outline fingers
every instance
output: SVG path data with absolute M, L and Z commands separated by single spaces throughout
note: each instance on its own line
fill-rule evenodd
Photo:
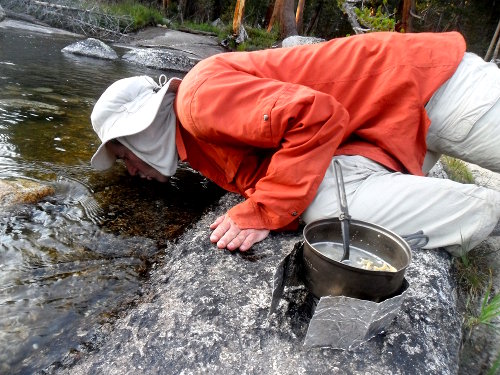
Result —
M 219 217 L 210 225 L 210 229 L 214 230 L 210 237 L 210 241 L 214 243 L 218 243 L 223 237 L 231 228 L 231 224 L 235 225 L 232 221 L 227 215 L 224 215 Z M 239 231 L 239 228 L 236 230 Z
M 269 230 L 263 229 L 250 229 L 240 230 L 237 224 L 227 215 L 219 216 L 210 226 L 210 229 L 214 229 L 210 237 L 210 241 L 217 244 L 217 248 L 222 249 L 227 248 L 228 250 L 233 251 L 239 248 L 240 251 L 247 251 L 256 243 L 261 241 L 267 237 L 269 233 Z
M 245 238 L 242 243 L 238 246 L 240 251 L 246 251 L 250 249 L 254 244 L 263 240 L 268 237 L 269 231 L 270 230 L 264 230 L 250 229 L 242 232 L 246 232 L 242 235 L 246 237 Z M 227 248 L 230 250 L 232 249 Z
M 216 228 L 217 228 L 217 227 L 224 219 L 226 215 L 221 215 L 223 216 L 219 216 L 210 226 L 210 230 L 211 228 L 212 230 Z

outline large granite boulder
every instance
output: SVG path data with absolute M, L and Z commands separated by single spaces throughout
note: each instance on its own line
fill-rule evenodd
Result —
M 193 58 L 190 54 L 180 51 L 175 51 L 164 49 L 144 48 L 133 48 L 123 55 L 123 59 L 131 63 L 155 69 L 175 71 L 186 73 L 200 60 L 196 58 Z
M 103 42 L 97 39 L 93 38 L 89 38 L 74 43 L 63 48 L 61 52 L 72 53 L 78 55 L 103 59 L 113 60 L 118 58 L 117 53 L 109 46 Z
M 458 358 L 461 336 L 461 317 L 457 310 L 457 293 L 454 279 L 450 276 L 451 260 L 448 254 L 440 250 L 416 251 L 406 275 L 410 288 L 399 313 L 385 331 L 350 351 L 337 350 L 326 348 L 307 348 L 303 346 L 315 299 L 302 285 L 286 288 L 275 312 L 269 316 L 274 275 L 277 265 L 302 237 L 300 233 L 275 233 L 246 253 L 232 253 L 216 249 L 209 241 L 209 224 L 219 215 L 241 200 L 231 193 L 222 198 L 218 207 L 206 215 L 174 243 L 167 247 L 163 260 L 155 266 L 139 303 L 112 325 L 105 325 L 96 334 L 93 342 L 86 343 L 63 359 L 60 364 L 53 366 L 46 371 L 67 374 L 105 373 L 110 374 L 138 373 L 159 374 L 174 373 L 197 374 L 203 373 L 242 374 L 456 374 L 458 370 Z

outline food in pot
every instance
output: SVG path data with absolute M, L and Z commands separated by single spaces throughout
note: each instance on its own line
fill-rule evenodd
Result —
M 368 259 L 361 259 L 360 266 L 364 269 L 376 271 L 380 271 L 397 272 L 396 268 L 395 268 L 388 263 L 382 260 L 381 259 L 381 263 L 374 263 L 372 260 Z
M 397 272 L 397 269 L 376 255 L 355 246 L 350 245 L 350 254 L 349 261 L 343 261 L 350 266 L 368 270 L 377 271 Z M 311 243 L 312 247 L 325 256 L 333 260 L 340 262 L 344 252 L 342 244 L 334 242 L 326 241 L 322 242 Z

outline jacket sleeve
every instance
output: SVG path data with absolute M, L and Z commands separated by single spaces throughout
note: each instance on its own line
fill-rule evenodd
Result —
M 312 200 L 336 149 L 344 137 L 348 121 L 348 114 L 344 107 L 331 96 L 308 87 L 255 76 L 247 73 L 228 69 L 208 77 L 195 91 L 190 103 L 190 130 L 197 138 L 217 145 L 252 149 L 257 148 L 269 150 L 272 155 L 265 175 L 259 179 L 255 186 L 245 191 L 246 200 L 230 209 L 229 215 L 241 229 L 251 228 L 258 229 L 280 229 L 290 224 L 305 210 Z

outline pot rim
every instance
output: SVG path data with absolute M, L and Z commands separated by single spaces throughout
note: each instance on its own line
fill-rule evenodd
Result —
M 390 271 L 381 271 L 369 270 L 348 265 L 328 257 L 319 252 L 309 241 L 306 237 L 306 231 L 315 225 L 332 222 L 340 222 L 340 218 L 337 217 L 333 218 L 329 218 L 312 221 L 305 226 L 303 230 L 303 237 L 305 241 L 314 254 L 327 261 L 327 262 L 345 269 L 372 275 L 388 276 L 405 271 L 407 267 L 411 264 L 412 258 L 412 254 L 410 246 L 401 236 L 386 228 L 370 222 L 353 219 L 350 220 L 350 225 L 355 224 L 365 227 L 371 230 L 375 229 L 380 233 L 399 245 L 399 248 L 406 252 L 408 259 L 405 266 L 399 268 L 396 272 Z

